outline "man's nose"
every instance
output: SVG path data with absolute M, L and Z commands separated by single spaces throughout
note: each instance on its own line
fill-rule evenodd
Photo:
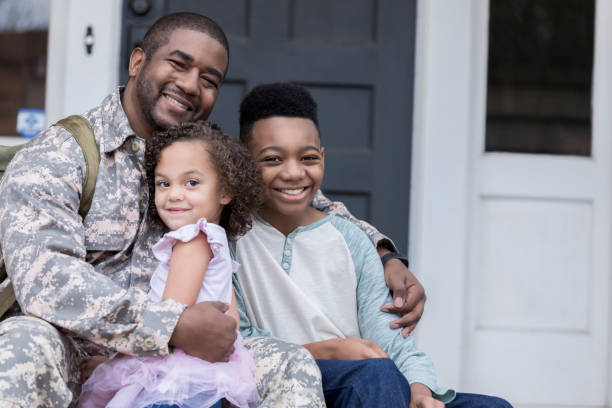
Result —
M 193 68 L 179 74 L 176 84 L 185 94 L 190 95 L 197 95 L 199 90 L 199 81 L 200 81 L 198 68 Z

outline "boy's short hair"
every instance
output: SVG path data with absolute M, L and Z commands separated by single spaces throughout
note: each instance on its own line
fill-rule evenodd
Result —
M 240 104 L 240 140 L 247 146 L 252 139 L 252 129 L 255 122 L 259 120 L 275 116 L 304 118 L 312 121 L 318 129 L 317 106 L 309 91 L 303 86 L 287 82 L 279 82 L 275 83 L 265 84 L 253 88 Z

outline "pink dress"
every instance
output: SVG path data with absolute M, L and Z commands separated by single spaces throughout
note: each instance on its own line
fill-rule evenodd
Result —
M 179 349 L 165 357 L 127 357 L 111 359 L 98 366 L 83 386 L 79 407 L 145 407 L 157 403 L 176 404 L 181 407 L 207 408 L 222 398 L 241 408 L 255 406 L 259 399 L 253 374 L 255 365 L 250 354 L 242 344 L 242 337 L 238 334 L 234 352 L 227 363 L 210 363 L 188 355 Z M 232 275 L 240 265 L 231 260 L 225 230 L 216 224 L 209 224 L 203 217 L 195 224 L 187 225 L 166 234 L 153 246 L 153 253 L 160 262 L 151 279 L 150 298 L 156 301 L 160 301 L 166 283 L 173 244 L 177 240 L 188 242 L 202 231 L 206 234 L 213 256 L 206 271 L 196 302 L 217 300 L 230 303 L 232 294 Z

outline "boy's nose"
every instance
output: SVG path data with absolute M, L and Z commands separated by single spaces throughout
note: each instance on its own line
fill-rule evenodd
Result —
M 291 160 L 286 162 L 282 174 L 285 179 L 298 179 L 304 177 L 305 172 L 302 166 L 297 161 Z

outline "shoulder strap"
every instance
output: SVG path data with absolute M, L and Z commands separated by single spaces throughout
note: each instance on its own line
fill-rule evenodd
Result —
M 81 200 L 79 210 L 80 217 L 85 218 L 90 208 L 92 201 L 98 173 L 100 158 L 100 152 L 95 140 L 95 135 L 88 120 L 80 115 L 72 115 L 58 121 L 54 126 L 59 126 L 71 133 L 81 148 L 83 153 L 86 164 L 86 174 L 83 183 Z

